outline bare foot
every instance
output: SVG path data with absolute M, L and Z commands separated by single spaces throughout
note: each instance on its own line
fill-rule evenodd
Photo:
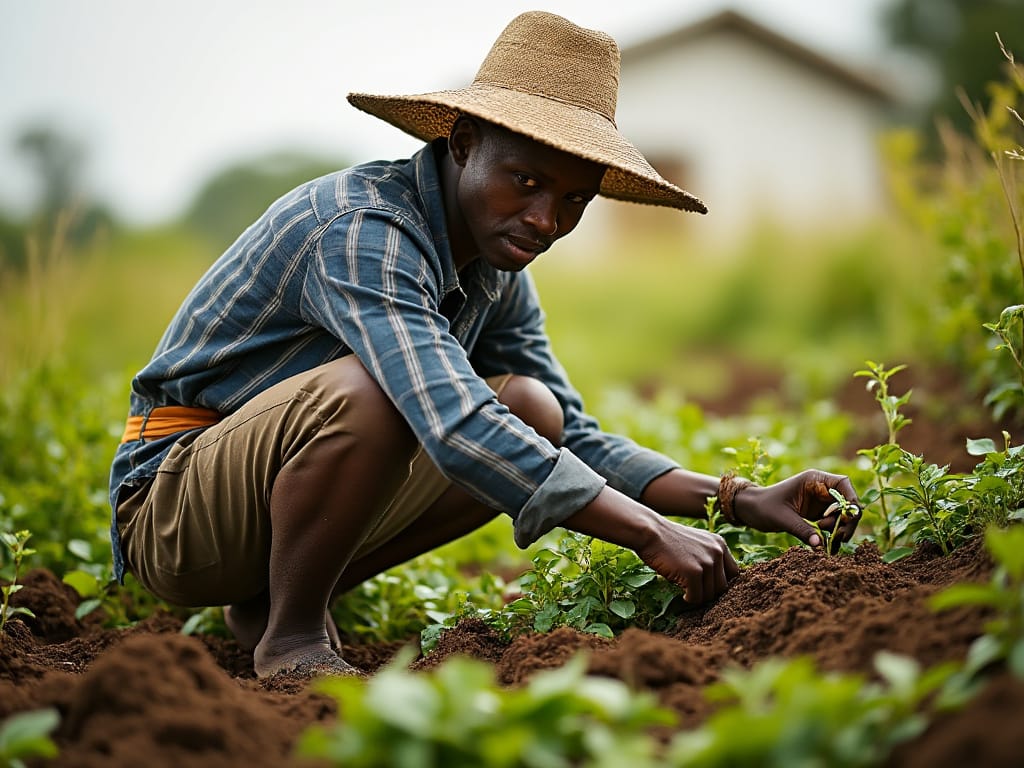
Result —
M 265 678 L 285 673 L 291 677 L 309 678 L 330 675 L 364 676 L 364 672 L 346 662 L 325 643 L 320 642 L 300 647 L 292 651 L 274 656 L 258 647 L 255 657 L 255 668 L 258 678 Z
M 242 649 L 250 652 L 254 651 L 265 633 L 268 622 L 269 604 L 258 598 L 251 601 L 225 606 L 223 610 L 225 623 Z M 339 631 L 329 610 L 325 613 L 325 625 L 331 648 L 338 654 L 342 654 L 342 643 Z

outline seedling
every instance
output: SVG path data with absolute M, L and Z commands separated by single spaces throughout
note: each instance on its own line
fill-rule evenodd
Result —
M 829 494 L 835 499 L 835 503 L 827 509 L 827 515 L 837 514 L 835 526 L 830 530 L 822 528 L 818 522 L 811 523 L 821 538 L 826 555 L 830 556 L 837 553 L 839 549 L 836 545 L 835 532 L 841 524 L 857 517 L 860 513 L 860 507 L 855 503 L 848 500 L 837 489 L 829 489 Z
M 867 377 L 866 389 L 873 394 L 883 413 L 887 429 L 887 441 L 870 449 L 859 450 L 858 455 L 864 456 L 870 460 L 876 486 L 864 494 L 864 504 L 869 505 L 877 501 L 880 507 L 881 530 L 876 537 L 876 543 L 881 551 L 888 552 L 894 548 L 898 534 L 893 516 L 887 506 L 886 493 L 893 478 L 899 471 L 898 460 L 901 450 L 897 441 L 897 434 L 912 421 L 899 411 L 909 402 L 911 390 L 899 396 L 891 394 L 889 388 L 889 379 L 897 373 L 905 369 L 904 364 L 887 369 L 883 364 L 868 360 L 866 369 L 856 371 L 854 377 Z
M 24 587 L 18 581 L 23 560 L 36 552 L 32 549 L 27 547 L 26 543 L 32 534 L 26 530 L 12 532 L 0 532 L 0 537 L 13 560 L 13 576 L 9 583 L 1 587 L 2 599 L 0 603 L 0 635 L 4 634 L 8 619 L 16 615 L 24 615 L 34 618 L 32 611 L 24 607 L 11 607 L 10 598 L 15 592 L 19 591 Z

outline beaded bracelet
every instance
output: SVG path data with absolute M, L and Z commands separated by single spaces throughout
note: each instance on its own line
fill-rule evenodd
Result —
M 745 488 L 754 485 L 752 481 L 737 476 L 730 472 L 721 477 L 717 498 L 714 505 L 728 524 L 735 525 L 742 525 L 735 514 L 734 502 L 736 494 Z

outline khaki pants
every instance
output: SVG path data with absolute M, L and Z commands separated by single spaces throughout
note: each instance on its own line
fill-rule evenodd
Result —
M 275 478 L 285 464 L 314 449 L 318 439 L 337 433 L 372 434 L 375 419 L 372 407 L 360 408 L 360 400 L 366 398 L 368 376 L 355 356 L 344 357 L 274 385 L 216 424 L 177 442 L 162 463 L 154 480 L 119 503 L 117 518 L 127 567 L 150 592 L 171 603 L 191 606 L 228 604 L 254 597 L 267 588 L 271 533 L 270 498 Z M 420 448 L 410 456 L 395 456 L 394 461 L 408 464 L 408 477 L 355 550 L 353 558 L 358 560 L 400 533 L 437 500 L 450 483 Z M 499 393 L 510 377 L 505 375 L 487 381 Z M 379 389 L 370 400 L 379 408 Z

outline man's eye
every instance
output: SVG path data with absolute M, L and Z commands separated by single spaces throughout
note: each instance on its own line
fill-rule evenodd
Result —
M 592 198 L 582 195 L 577 194 L 567 195 L 567 199 L 572 203 L 578 205 L 586 205 L 590 202 Z
M 531 177 L 525 174 L 517 173 L 515 176 L 518 183 L 524 186 L 533 188 L 537 186 L 537 181 Z

